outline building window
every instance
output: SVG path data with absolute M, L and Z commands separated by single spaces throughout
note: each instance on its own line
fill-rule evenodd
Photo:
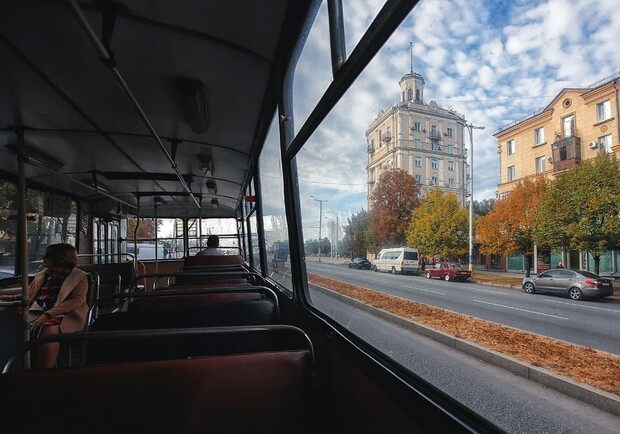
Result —
M 447 137 L 452 138 L 453 136 L 453 129 L 451 128 L 447 128 Z
M 601 152 L 611 153 L 613 151 L 611 150 L 612 144 L 612 138 L 611 134 L 605 136 L 599 137 L 598 141 L 599 145 L 599 148 Z
M 574 135 L 575 131 L 574 132 L 575 119 L 573 115 L 563 118 L 563 125 L 564 137 L 566 138 L 571 137 Z
M 448 154 L 452 154 L 453 152 L 453 145 L 448 145 Z
M 514 154 L 515 152 L 515 141 L 514 139 L 507 141 L 507 154 L 510 155 Z
M 610 100 L 606 100 L 606 101 L 600 103 L 596 105 L 597 113 L 597 122 L 599 122 L 610 119 L 611 117 L 611 113 Z
M 414 142 L 414 147 L 417 149 L 421 149 L 421 143 L 420 139 L 415 139 Z
M 391 138 L 391 127 L 388 126 L 387 128 L 386 137 L 387 138 Z
M 413 91 L 412 89 L 408 89 L 407 93 L 408 97 L 408 100 L 411 101 L 413 100 Z
M 509 182 L 512 181 L 514 181 L 516 177 L 516 172 L 514 164 L 513 166 L 509 166 L 507 169 L 507 177 Z
M 373 138 L 371 141 L 371 149 L 374 150 L 375 148 L 375 142 Z
M 535 159 L 536 173 L 542 173 L 546 171 L 545 164 L 545 156 L 540 156 L 542 157 L 538 157 Z
M 438 151 L 439 149 L 439 143 L 436 141 L 431 141 L 431 150 L 434 151 Z
M 419 175 L 415 175 L 415 180 L 417 184 L 420 184 L 421 182 L 421 175 L 417 174 Z
M 449 178 L 448 183 L 448 187 L 453 188 L 454 188 L 454 178 Z
M 415 131 L 421 131 L 421 123 L 419 122 L 414 122 L 413 125 L 412 130 Z
M 431 169 L 438 169 L 438 161 L 434 159 L 432 159 L 431 162 Z
M 405 96 L 405 92 L 402 92 L 402 101 L 405 102 L 406 101 Z
M 420 100 L 420 90 L 418 89 L 416 89 L 416 101 L 419 102 Z
M 435 125 L 431 125 L 431 137 L 439 137 L 438 130 L 437 126 Z
M 544 143 L 545 142 L 544 135 L 544 128 L 542 127 L 540 128 L 535 129 L 534 133 L 535 145 L 540 145 Z
M 415 157 L 415 165 L 416 167 L 420 167 L 422 166 L 421 162 L 421 158 L 419 157 Z
M 434 186 L 438 185 L 437 184 L 437 177 L 433 176 L 432 176 L 430 180 L 429 185 Z
M 448 170 L 450 171 L 454 171 L 454 162 L 452 161 L 448 161 Z

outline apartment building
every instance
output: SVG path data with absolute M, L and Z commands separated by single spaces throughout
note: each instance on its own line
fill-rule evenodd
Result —
M 600 152 L 613 152 L 620 156 L 620 131 L 618 98 L 619 72 L 585 88 L 565 88 L 543 109 L 526 118 L 508 125 L 494 135 L 498 141 L 500 177 L 498 192 L 501 197 L 509 193 L 519 180 L 542 174 L 551 178 L 573 167 L 582 161 L 593 158 Z
M 581 162 L 596 157 L 600 152 L 614 153 L 620 158 L 620 124 L 619 99 L 620 71 L 585 88 L 565 88 L 544 108 L 529 116 L 508 125 L 494 135 L 498 141 L 500 177 L 498 192 L 500 198 L 505 197 L 521 179 L 542 175 L 552 179 L 557 175 L 571 169 Z M 573 250 L 566 252 L 554 251 L 538 246 L 535 253 L 535 265 L 538 272 L 561 260 L 566 266 L 592 270 L 593 260 L 589 254 Z M 617 252 L 609 252 L 601 258 L 600 272 L 605 273 L 618 271 L 619 256 Z M 523 267 L 524 259 L 519 255 L 514 255 L 507 258 L 503 266 L 512 270 L 518 270 Z
M 368 148 L 368 190 L 369 198 L 382 173 L 392 169 L 402 169 L 414 176 L 423 196 L 435 188 L 456 194 L 462 204 L 466 204 L 468 191 L 467 173 L 469 172 L 464 145 L 463 126 L 466 122 L 464 117 L 450 108 L 442 108 L 434 101 L 426 102 L 424 98 L 424 78 L 419 74 L 412 71 L 403 76 L 399 83 L 401 91 L 400 101 L 385 110 L 381 110 L 366 132 Z

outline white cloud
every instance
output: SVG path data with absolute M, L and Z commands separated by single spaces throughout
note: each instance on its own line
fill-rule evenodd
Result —
M 452 107 L 475 124 L 487 127 L 482 131 L 476 130 L 474 136 L 475 199 L 493 196 L 499 182 L 497 144 L 493 135 L 506 123 L 518 119 L 548 104 L 562 88 L 586 85 L 620 69 L 620 59 L 617 54 L 617 35 L 620 31 L 619 1 L 573 0 L 525 0 L 497 2 L 493 0 L 422 0 L 394 34 L 300 153 L 298 159 L 304 219 L 315 221 L 318 217 L 318 208 L 309 195 L 326 196 L 332 208 L 354 212 L 366 206 L 366 170 L 367 160 L 365 131 L 381 109 L 387 109 L 400 99 L 399 79 L 410 69 L 409 42 L 413 42 L 413 68 L 426 79 L 425 99 L 438 101 L 445 107 Z M 299 66 L 295 84 L 296 130 L 300 128 L 307 115 L 332 80 L 326 8 L 324 3 Z M 382 0 L 344 1 L 347 44 L 349 54 L 382 6 Z

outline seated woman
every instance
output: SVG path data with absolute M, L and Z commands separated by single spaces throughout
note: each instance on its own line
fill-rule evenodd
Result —
M 36 273 L 29 289 L 31 333 L 34 337 L 58 333 L 74 332 L 83 330 L 88 310 L 88 306 L 86 302 L 88 287 L 87 273 L 77 268 L 78 258 L 76 248 L 69 244 L 54 244 L 47 247 L 43 260 L 44 270 Z M 55 366 L 60 344 L 56 342 L 38 346 L 36 365 L 41 368 L 47 368 Z

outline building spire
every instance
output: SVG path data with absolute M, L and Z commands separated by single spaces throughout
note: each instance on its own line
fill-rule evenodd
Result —
M 413 44 L 410 40 L 410 73 L 413 74 L 413 52 L 412 48 Z

